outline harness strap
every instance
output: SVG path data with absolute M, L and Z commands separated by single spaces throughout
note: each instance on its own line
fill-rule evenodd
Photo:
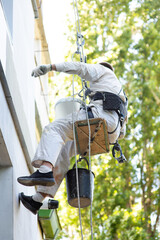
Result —
M 126 106 L 127 108 L 127 101 L 126 102 L 125 102 L 117 95 L 113 93 L 109 92 L 96 92 L 95 94 L 90 96 L 90 99 L 94 101 L 98 100 L 102 100 L 103 102 L 103 108 L 104 112 L 106 110 L 111 111 L 109 110 L 116 111 L 119 117 L 119 119 L 121 126 L 122 127 L 126 117 L 127 113 Z M 126 101 L 127 99 L 126 97 Z
M 87 106 L 87 110 L 88 116 L 89 119 L 94 118 L 94 115 L 93 115 L 91 107 Z M 83 110 L 85 110 L 85 107 L 82 107 Z
M 94 118 L 94 115 L 93 115 L 91 107 L 87 107 L 88 116 L 89 120 L 90 118 Z
M 98 100 L 102 100 L 105 101 L 106 97 L 105 96 L 106 92 L 96 92 L 93 96 L 89 97 L 94 101 Z M 120 117 L 118 112 L 116 110 L 116 112 L 118 115 L 118 120 L 116 128 L 112 131 L 110 132 L 107 133 L 110 134 L 110 135 L 114 133 L 117 129 L 119 125 L 120 121 Z
M 111 132 L 108 131 L 108 135 L 109 133 L 110 135 L 114 133 L 117 129 L 119 125 L 120 121 L 119 117 L 118 120 L 116 128 Z
M 95 101 L 98 100 L 104 100 L 105 96 L 103 92 L 97 92 L 92 96 L 93 95 L 89 96 L 91 100 Z
M 115 98 L 119 99 L 120 102 L 124 104 L 125 104 L 123 100 L 119 97 L 120 96 L 114 93 L 108 92 L 97 92 L 93 95 L 91 95 L 89 96 L 91 100 L 96 101 L 97 100 L 101 100 L 105 101 L 108 100 L 108 96 L 110 96 L 112 100 Z

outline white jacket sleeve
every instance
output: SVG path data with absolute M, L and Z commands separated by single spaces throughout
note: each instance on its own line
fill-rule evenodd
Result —
M 58 72 L 62 72 L 70 74 L 75 74 L 84 79 L 88 81 L 95 81 L 97 80 L 105 73 L 104 68 L 104 67 L 99 64 L 90 64 L 78 62 L 65 62 L 56 64 L 55 65 Z

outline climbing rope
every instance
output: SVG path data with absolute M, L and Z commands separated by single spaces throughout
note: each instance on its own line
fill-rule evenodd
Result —
M 73 0 L 73 4 L 75 19 L 76 27 L 77 43 L 76 41 L 77 45 L 77 49 L 76 53 L 79 54 L 80 54 L 80 61 L 82 62 L 86 62 L 86 58 L 84 54 L 84 49 L 83 47 L 85 42 L 83 37 L 81 33 L 80 23 L 79 16 L 78 7 L 77 0 Z
M 75 126 L 74 128 L 75 116 L 74 114 L 75 110 L 74 112 L 75 108 L 74 110 L 75 106 L 74 91 L 74 74 L 72 80 L 72 85 L 73 101 L 73 108 L 72 115 L 73 125 L 73 129 L 74 145 L 75 156 L 76 170 L 76 176 L 77 190 L 78 204 L 79 214 L 80 228 L 81 232 L 81 236 L 82 240 L 83 240 L 83 232 L 82 225 L 81 214 L 80 203 L 79 188 L 78 170 L 77 161 L 77 151 L 76 142 L 75 138 L 76 140 L 75 133 Z
M 73 5 L 75 18 L 76 28 L 77 41 L 76 42 L 77 46 L 77 50 L 73 55 L 72 57 L 72 61 L 73 59 L 74 54 L 79 54 L 80 56 L 80 62 L 86 62 L 86 58 L 84 54 L 84 49 L 83 47 L 85 42 L 83 37 L 81 33 L 80 22 L 79 17 L 77 0 L 73 0 Z M 82 88 L 83 96 L 83 100 L 85 108 L 86 117 L 87 121 L 89 134 L 88 145 L 89 166 L 90 178 L 90 189 L 91 187 L 92 178 L 91 163 L 91 158 L 90 154 L 91 150 L 91 131 L 90 126 L 87 109 L 86 98 L 85 91 L 87 87 L 86 81 L 81 78 Z M 81 217 L 80 202 L 79 190 L 78 173 L 77 159 L 76 158 L 77 154 L 76 143 L 75 132 L 74 119 L 73 120 L 73 126 L 74 144 L 75 154 L 76 170 L 77 188 L 78 204 L 79 212 L 80 226 L 81 232 L 81 236 L 82 240 L 83 240 L 83 234 Z M 90 217 L 91 236 L 91 240 L 93 240 L 93 235 L 92 216 L 92 198 L 93 200 L 92 192 L 92 188 L 91 190 L 91 198 Z M 73 115 L 72 113 L 73 119 L 74 117 L 74 75 L 73 76 L 72 86 L 73 96 Z

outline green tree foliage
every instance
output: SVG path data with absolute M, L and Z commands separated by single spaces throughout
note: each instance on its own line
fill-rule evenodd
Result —
M 111 155 L 103 155 L 92 158 L 92 169 L 95 173 L 95 184 L 93 206 L 93 223 L 94 239 L 101 240 L 155 240 L 160 238 L 160 229 L 158 229 L 160 220 L 160 164 L 159 160 L 160 152 L 160 86 L 160 2 L 156 0 L 79 0 L 78 3 L 82 33 L 85 38 L 85 51 L 87 55 L 88 63 L 95 63 L 101 61 L 107 61 L 113 64 L 116 75 L 121 81 L 128 97 L 129 101 L 129 118 L 126 139 L 120 142 L 124 153 L 128 160 L 127 163 L 120 165 L 113 159 Z M 66 200 L 67 196 L 65 191 L 64 196 L 64 204 L 59 212 L 63 229 L 60 239 L 64 236 L 68 239 L 81 239 L 78 216 L 78 211 L 67 205 Z M 84 239 L 90 239 L 90 215 L 89 208 L 82 210 L 82 216 Z M 75 26 L 70 26 L 70 34 L 69 38 L 75 45 Z

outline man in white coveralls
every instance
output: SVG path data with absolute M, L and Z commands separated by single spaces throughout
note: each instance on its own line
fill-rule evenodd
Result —
M 54 121 L 45 127 L 34 157 L 32 161 L 32 165 L 39 169 L 31 175 L 17 178 L 18 182 L 26 186 L 33 186 L 38 185 L 36 194 L 32 196 L 27 196 L 22 193 L 20 194 L 20 198 L 24 206 L 33 213 L 36 214 L 42 205 L 42 202 L 46 196 L 54 197 L 64 177 L 68 170 L 70 163 L 70 158 L 74 156 L 73 129 L 72 114 L 68 114 L 65 118 Z M 118 97 L 124 103 L 127 101 L 124 93 L 121 84 L 114 73 L 112 67 L 109 63 L 105 62 L 98 64 L 90 64 L 79 62 L 65 62 L 61 63 L 39 66 L 32 71 L 32 76 L 37 77 L 45 74 L 50 71 L 54 71 L 63 72 L 69 74 L 75 74 L 84 79 L 90 83 L 91 96 L 89 117 L 102 118 L 106 120 L 110 144 L 114 144 L 120 136 L 120 132 L 125 131 L 125 127 L 127 120 L 127 116 L 124 116 L 123 121 L 120 120 L 120 116 L 116 110 L 104 110 L 103 102 L 110 92 L 113 96 Z M 74 113 L 74 120 L 82 120 L 86 119 L 86 112 L 83 108 Z M 58 201 L 55 200 L 55 208 L 58 208 Z

